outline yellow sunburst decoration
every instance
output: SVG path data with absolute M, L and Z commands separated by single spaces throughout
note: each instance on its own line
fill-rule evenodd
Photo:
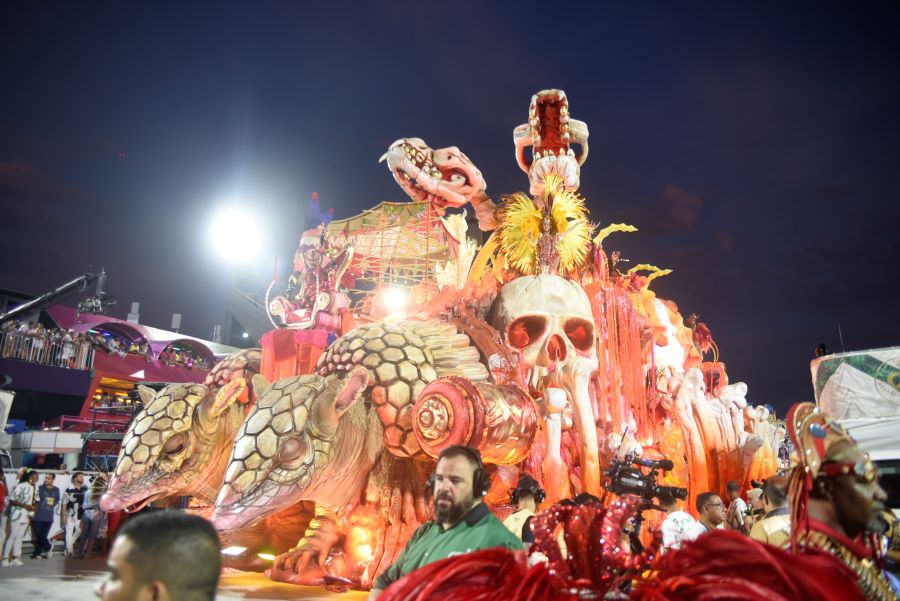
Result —
M 540 272 L 538 248 L 542 234 L 555 237 L 555 247 L 559 257 L 559 271 L 563 273 L 570 272 L 581 266 L 587 257 L 591 231 L 583 198 L 577 194 L 566 190 L 563 179 L 552 175 L 547 177 L 545 184 L 545 204 L 551 207 L 550 212 L 551 229 L 549 233 L 542 232 L 543 213 L 529 196 L 523 193 L 516 193 L 507 197 L 499 213 L 500 225 L 497 230 L 500 254 L 504 255 L 508 265 L 522 274 L 535 274 Z

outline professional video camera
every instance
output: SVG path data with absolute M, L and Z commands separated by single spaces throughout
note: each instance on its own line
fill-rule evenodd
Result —
M 687 499 L 687 489 L 679 487 L 661 485 L 657 484 L 657 471 L 661 469 L 667 471 L 673 469 L 674 465 L 672 461 L 667 459 L 657 460 L 650 460 L 637 457 L 628 454 L 622 461 L 615 457 L 606 472 L 606 490 L 618 495 L 631 494 L 641 497 L 649 507 L 657 507 L 652 500 L 659 498 L 661 494 L 667 494 L 683 500 Z M 635 465 L 650 468 L 649 472 L 645 474 L 640 468 Z

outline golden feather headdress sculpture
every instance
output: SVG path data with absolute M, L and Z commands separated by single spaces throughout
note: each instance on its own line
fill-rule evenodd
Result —
M 562 274 L 573 273 L 584 264 L 587 258 L 592 228 L 588 220 L 583 198 L 575 192 L 566 191 L 564 179 L 551 174 L 546 180 L 543 197 L 539 199 L 544 207 L 543 211 L 526 193 L 516 193 L 507 197 L 499 212 L 500 225 L 497 231 L 500 252 L 506 257 L 507 265 L 524 275 L 529 275 L 558 270 Z

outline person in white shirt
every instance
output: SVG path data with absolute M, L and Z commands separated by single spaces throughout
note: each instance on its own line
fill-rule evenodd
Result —
M 718 528 L 725 522 L 725 505 L 721 498 L 714 492 L 704 492 L 697 496 L 696 507 L 700 516 L 698 521 L 687 529 L 682 537 L 682 542 L 695 540 L 701 536 Z
M 60 515 L 61 523 L 65 533 L 65 556 L 75 556 L 75 543 L 81 534 L 84 515 L 85 496 L 89 493 L 88 488 L 84 483 L 84 475 L 80 472 L 75 472 L 72 477 L 72 486 L 66 489 L 62 503 Z
M 659 496 L 660 502 L 665 509 L 667 515 L 661 526 L 662 538 L 662 552 L 679 549 L 686 532 L 696 524 L 696 520 L 688 513 L 679 508 L 678 500 L 668 492 L 665 492 Z
M 24 468 L 17 485 L 10 500 L 10 514 L 9 525 L 10 531 L 3 548 L 2 567 L 24 565 L 20 558 L 22 550 L 22 543 L 29 526 L 36 507 L 36 498 L 37 494 L 36 483 L 38 479 L 38 473 L 28 468 Z
M 737 481 L 732 480 L 727 483 L 727 495 L 730 503 L 726 511 L 726 521 L 728 528 L 739 531 L 745 534 L 749 533 L 746 519 L 749 509 L 745 501 L 740 497 L 740 486 Z

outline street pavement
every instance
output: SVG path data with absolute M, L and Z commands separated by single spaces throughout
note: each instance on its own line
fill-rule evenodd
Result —
M 47 560 L 30 560 L 24 552 L 24 565 L 17 567 L 0 567 L 0 599 L 41 599 L 45 601 L 74 601 L 95 599 L 94 590 L 105 576 L 105 558 L 70 559 L 57 554 Z M 347 601 L 358 601 L 366 598 L 368 593 L 357 591 L 343 593 L 332 593 L 318 587 L 301 587 L 271 581 L 264 574 L 233 571 L 222 575 L 216 601 L 282 599 L 295 599 L 315 601 L 339 599 Z

